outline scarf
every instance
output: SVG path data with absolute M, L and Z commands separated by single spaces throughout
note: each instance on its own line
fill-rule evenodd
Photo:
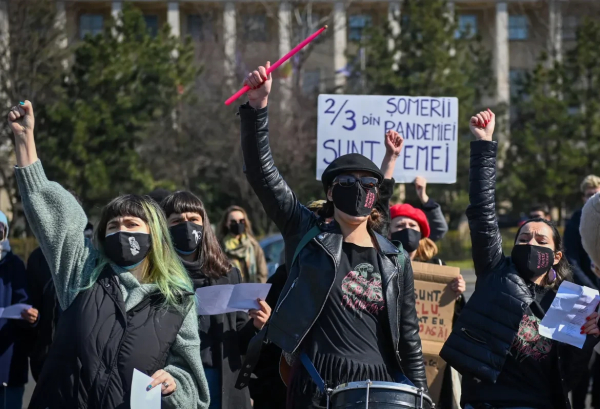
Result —
M 246 234 L 242 234 L 239 240 L 229 233 L 223 238 L 223 244 L 225 252 L 231 260 L 233 265 L 239 269 L 245 277 L 244 277 L 249 283 L 253 283 L 257 282 L 257 275 L 256 254 L 252 239 Z

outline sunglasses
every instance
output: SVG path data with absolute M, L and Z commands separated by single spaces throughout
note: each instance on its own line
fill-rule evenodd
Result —
M 332 185 L 338 184 L 343 187 L 353 187 L 358 181 L 364 189 L 369 189 L 376 188 L 378 185 L 378 180 L 376 177 L 366 176 L 358 178 L 354 176 L 350 175 L 343 175 L 335 178 Z
M 240 219 L 239 221 L 233 220 L 229 223 L 232 224 L 240 223 L 238 224 L 244 224 L 246 223 L 245 219 Z

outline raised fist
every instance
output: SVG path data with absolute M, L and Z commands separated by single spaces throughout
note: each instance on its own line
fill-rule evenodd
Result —
M 417 176 L 419 177 L 416 177 L 414 183 L 417 195 L 422 203 L 422 204 L 426 204 L 429 200 L 429 198 L 426 192 L 427 180 L 421 176 Z
M 267 74 L 267 70 L 270 66 L 270 62 L 267 62 L 265 66 L 261 66 L 256 70 L 248 74 L 243 84 L 249 86 L 251 90 L 247 92 L 250 104 L 253 108 L 264 108 L 267 104 L 268 97 L 270 93 L 272 84 L 272 74 Z
M 385 135 L 385 140 L 386 154 L 393 156 L 397 158 L 400 154 L 403 146 L 404 140 L 402 136 L 397 132 L 393 130 L 388 130 Z
M 470 129 L 472 133 L 473 133 L 477 140 L 491 141 L 493 133 L 495 126 L 495 115 L 488 107 L 488 111 L 483 111 L 470 118 Z
M 24 136 L 28 133 L 33 133 L 35 121 L 34 117 L 33 108 L 30 102 L 27 100 L 24 102 L 20 102 L 18 106 L 12 107 L 8 115 L 8 121 L 15 137 L 20 138 Z

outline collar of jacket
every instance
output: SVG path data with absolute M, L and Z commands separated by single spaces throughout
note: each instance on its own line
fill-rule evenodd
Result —
M 339 256 L 341 253 L 341 248 L 343 241 L 342 233 L 338 223 L 334 220 L 328 223 L 325 223 L 324 219 L 320 217 L 318 223 L 322 233 L 317 236 L 317 240 L 328 250 L 329 250 L 336 259 L 336 261 L 339 265 Z M 369 230 L 370 235 L 376 239 L 378 248 L 378 252 L 384 254 L 389 257 L 396 257 L 400 252 L 400 250 L 384 237 L 370 229 Z

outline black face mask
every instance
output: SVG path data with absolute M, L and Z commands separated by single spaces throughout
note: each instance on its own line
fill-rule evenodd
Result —
M 237 236 L 238 235 L 245 233 L 246 229 L 246 227 L 245 223 L 240 223 L 233 221 L 229 224 L 229 229 L 231 233 L 232 234 Z
M 186 255 L 191 254 L 199 247 L 202 241 L 203 231 L 203 226 L 187 221 L 171 227 L 170 228 L 171 235 L 176 249 L 179 253 Z
M 349 187 L 345 187 L 338 185 L 334 185 L 332 192 L 333 203 L 337 209 L 351 216 L 363 217 L 370 215 L 376 200 L 376 195 L 374 189 L 365 189 L 358 182 L 353 186 Z
M 418 249 L 420 241 L 422 237 L 421 232 L 411 228 L 405 228 L 405 229 L 395 232 L 391 234 L 391 241 L 399 241 L 407 252 L 410 253 Z
M 546 247 L 531 245 L 514 245 L 511 255 L 511 258 L 521 276 L 526 279 L 532 280 L 546 273 L 552 268 L 554 261 L 554 251 Z
M 104 249 L 107 257 L 115 264 L 121 267 L 128 268 L 133 268 L 143 261 L 151 247 L 151 234 L 120 231 L 105 237 Z

